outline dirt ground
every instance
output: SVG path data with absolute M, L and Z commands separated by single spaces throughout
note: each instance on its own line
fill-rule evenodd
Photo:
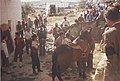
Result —
M 52 66 L 51 60 L 52 54 L 48 53 L 45 54 L 47 55 L 40 57 L 42 56 L 39 56 L 41 64 L 41 69 L 44 71 L 42 72 L 37 75 L 33 75 L 32 70 L 31 58 L 30 55 L 26 54 L 26 52 L 24 52 L 23 59 L 23 66 L 22 68 L 18 67 L 14 68 L 13 65 L 13 63 L 11 63 L 12 72 L 13 73 L 9 74 L 2 72 L 2 79 L 0 80 L 5 81 L 52 81 L 51 74 L 51 64 Z M 95 72 L 95 68 L 96 68 L 99 61 L 102 55 L 100 52 L 99 50 L 98 52 L 99 46 L 99 44 L 96 44 L 96 48 L 94 52 L 94 65 L 92 70 L 90 71 L 91 70 L 87 69 L 87 79 L 85 80 L 84 81 L 93 81 L 92 78 Z M 78 74 L 77 70 L 75 71 L 74 72 L 68 69 L 65 73 L 62 74 L 62 79 L 63 77 L 64 81 L 83 81 L 81 77 L 80 79 L 78 76 Z M 11 59 L 13 58 L 11 54 Z M 57 81 L 58 81 L 57 77 L 56 80 Z

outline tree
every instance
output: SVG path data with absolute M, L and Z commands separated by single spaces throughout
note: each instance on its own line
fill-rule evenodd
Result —
M 22 6 L 22 18 L 28 19 L 27 18 L 27 16 L 30 14 L 35 12 L 35 11 L 31 4 L 27 3 L 23 3 Z

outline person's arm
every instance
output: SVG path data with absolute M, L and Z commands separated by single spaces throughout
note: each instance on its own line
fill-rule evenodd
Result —
M 68 22 L 68 26 L 70 26 L 69 20 Z
M 9 56 L 9 55 L 6 42 L 4 41 L 5 42 L 1 44 L 3 45 L 1 45 L 7 59 Z

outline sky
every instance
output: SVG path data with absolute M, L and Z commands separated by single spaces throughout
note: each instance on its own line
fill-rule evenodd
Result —
M 42 0 L 21 0 L 22 2 L 29 2 L 29 1 L 42 1 Z M 61 1 L 80 1 L 80 0 L 61 0 Z M 51 0 L 52 2 L 53 0 Z M 60 0 L 57 0 L 60 1 Z M 49 0 L 50 1 L 50 0 Z M 55 1 L 55 0 L 54 0 Z

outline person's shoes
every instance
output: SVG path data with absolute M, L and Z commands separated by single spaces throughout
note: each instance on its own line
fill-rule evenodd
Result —
M 14 68 L 16 68 L 18 66 L 17 62 L 14 62 L 13 67 Z
M 22 66 L 22 62 L 21 63 L 20 61 L 19 66 L 21 69 L 23 65 Z
M 34 75 L 38 75 L 38 73 L 34 72 L 33 73 Z
M 43 72 L 43 70 L 38 70 L 38 72 Z

